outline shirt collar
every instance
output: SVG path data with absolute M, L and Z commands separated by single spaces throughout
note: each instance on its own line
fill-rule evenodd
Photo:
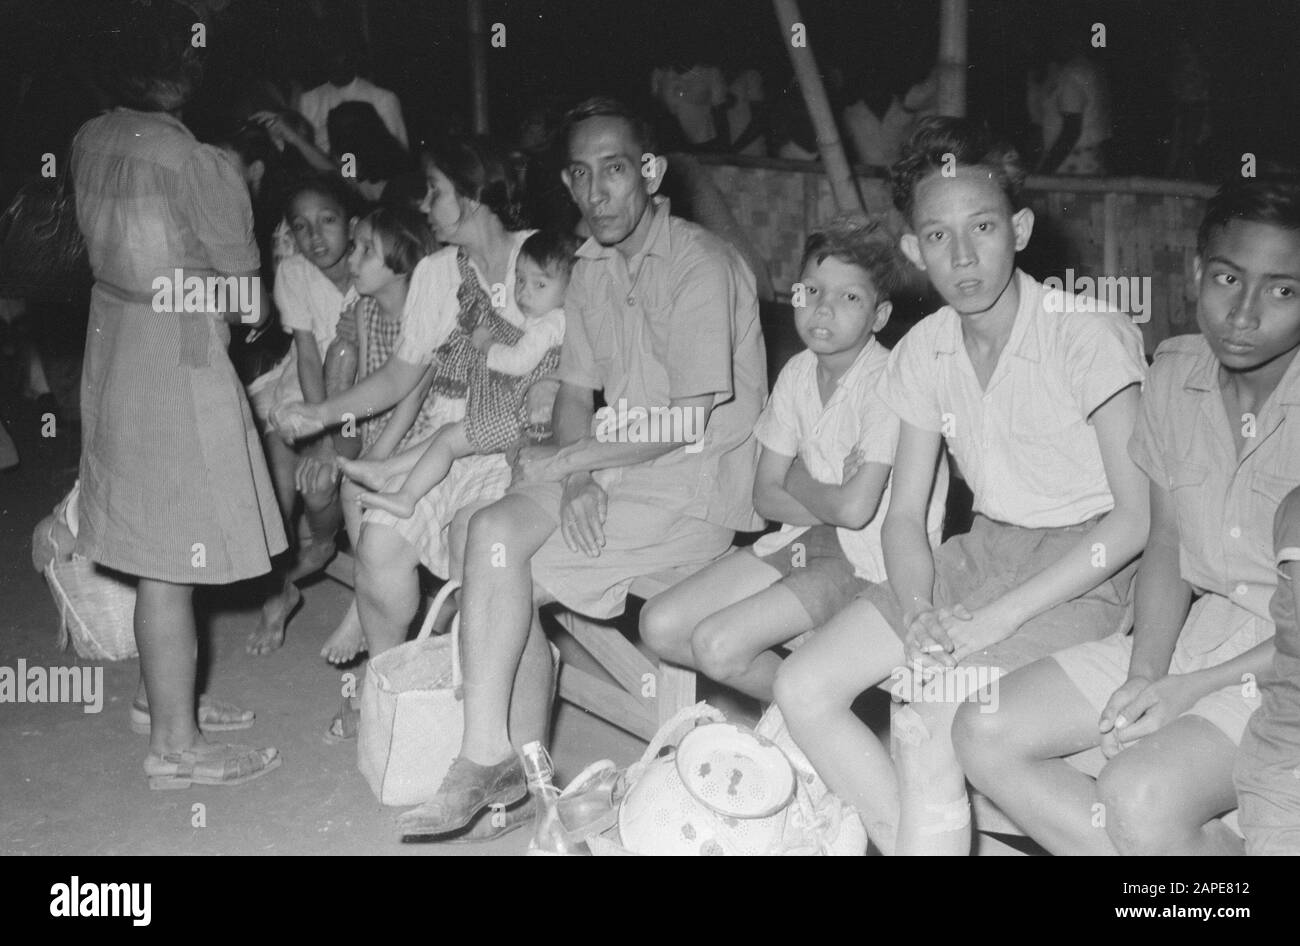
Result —
M 1203 350 L 1197 355 L 1195 363 L 1184 382 L 1184 390 L 1208 393 L 1220 391 L 1219 370 L 1220 364 L 1209 345 L 1203 338 Z M 1292 361 L 1269 400 L 1290 405 L 1300 404 L 1300 353 Z
M 870 370 L 872 365 L 882 354 L 887 358 L 887 354 L 874 335 L 869 339 L 851 365 L 837 381 L 837 386 L 847 388 L 858 382 L 861 376 Z M 814 360 L 814 374 L 817 366 Z
M 1038 311 L 1042 305 L 1042 286 L 1029 275 L 1017 269 L 1012 276 L 1017 282 L 1019 300 L 1011 334 L 1004 351 L 1029 361 L 1036 362 L 1041 361 L 1041 349 L 1038 331 Z M 960 351 L 964 343 L 961 326 L 961 317 L 952 306 L 947 306 L 951 314 L 950 329 L 941 335 L 936 343 L 935 355 L 953 355 Z
M 653 216 L 645 244 L 628 263 L 647 255 L 669 257 L 671 250 L 669 219 L 672 212 L 669 198 L 656 196 L 652 197 L 651 212 Z M 577 257 L 591 259 L 610 259 L 617 251 L 616 246 L 605 246 L 596 241 L 594 237 L 589 237 L 577 252 Z

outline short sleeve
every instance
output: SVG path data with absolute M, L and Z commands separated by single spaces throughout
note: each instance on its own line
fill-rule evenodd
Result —
M 566 291 L 565 304 L 566 323 L 557 376 L 561 382 L 597 391 L 605 386 L 592 345 L 588 320 L 590 311 L 590 293 L 587 284 L 587 271 L 592 264 L 579 261 Z
M 276 271 L 273 294 L 284 332 L 300 331 L 313 332 L 313 323 L 310 308 L 310 292 L 303 266 L 313 265 L 301 257 L 295 256 L 282 261 Z
M 899 437 L 900 423 L 898 415 L 881 402 L 877 395 L 868 387 L 864 392 L 863 402 L 857 406 L 861 422 L 857 447 L 865 462 L 893 465 Z
M 1072 394 L 1083 415 L 1087 417 L 1121 389 L 1144 380 L 1146 368 L 1141 334 L 1123 315 L 1108 313 L 1076 315 L 1062 353 L 1063 365 Z
M 770 396 L 755 425 L 755 436 L 763 447 L 783 456 L 794 457 L 798 455 L 800 443 L 796 402 L 798 379 L 802 374 L 800 363 L 802 355 L 797 355 L 786 364 L 779 375 Z
M 447 340 L 455 326 L 459 310 L 457 295 L 460 287 L 460 275 L 456 263 L 456 247 L 448 247 L 420 261 L 412 273 L 406 301 L 402 330 L 393 355 L 409 365 L 426 365 L 432 362 L 436 350 Z
M 1300 561 L 1300 486 L 1285 496 L 1276 511 L 1274 525 L 1274 545 L 1276 553 L 1276 561 L 1279 566 L 1288 562 Z
M 734 309 L 750 300 L 757 306 L 756 296 L 752 290 L 745 296 L 738 284 L 742 276 L 752 277 L 747 272 L 742 274 L 737 264 L 720 252 L 699 255 L 676 280 L 669 320 L 666 364 L 669 399 L 678 399 L 712 394 L 725 398 L 732 394 L 732 373 Z
M 1128 448 L 1130 457 L 1143 473 L 1163 488 L 1168 488 L 1168 474 L 1165 461 L 1166 453 L 1164 434 L 1168 427 L 1166 391 L 1168 387 L 1167 376 L 1177 361 L 1172 357 L 1161 357 L 1158 352 L 1151 371 L 1143 387 L 1138 414 Z
M 929 334 L 923 321 L 909 331 L 895 346 L 876 387 L 876 396 L 900 419 L 922 430 L 938 432 L 942 431 L 942 415 L 936 383 L 937 361 L 929 343 Z
M 198 145 L 180 171 L 178 205 L 213 269 L 222 274 L 246 275 L 259 271 L 260 259 L 254 236 L 252 210 L 247 188 L 233 164 L 220 150 L 208 145 Z

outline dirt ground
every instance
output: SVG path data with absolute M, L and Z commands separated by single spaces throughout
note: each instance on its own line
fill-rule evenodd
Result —
M 520 854 L 530 833 L 523 829 L 495 842 L 470 845 L 401 845 L 394 825 L 398 810 L 380 806 L 357 769 L 354 744 L 328 746 L 320 737 L 339 700 L 342 673 L 318 656 L 319 648 L 348 604 L 350 591 L 326 578 L 304 587 L 305 604 L 291 623 L 285 647 L 268 657 L 245 655 L 244 639 L 257 622 L 256 603 L 244 588 L 218 589 L 201 595 L 200 611 L 207 615 L 208 692 L 256 710 L 257 724 L 231 741 L 278 747 L 285 761 L 279 770 L 244 786 L 151 792 L 141 769 L 148 741 L 130 730 L 127 715 L 138 676 L 138 661 L 92 664 L 56 647 L 57 615 L 44 579 L 31 566 L 31 531 L 75 482 L 79 436 L 70 421 L 51 438 L 40 437 L 40 417 L 5 385 L 0 414 L 20 450 L 21 465 L 0 477 L 0 667 L 89 665 L 103 668 L 103 707 L 98 714 L 86 714 L 81 705 L 0 702 L 0 854 L 392 854 L 437 855 Z M 552 750 L 562 783 L 594 759 L 611 758 L 623 766 L 638 758 L 644 744 L 582 711 L 566 705 L 557 712 Z M 75 364 L 56 360 L 51 365 L 55 391 L 64 405 L 74 403 Z M 198 804 L 207 826 L 194 827 Z

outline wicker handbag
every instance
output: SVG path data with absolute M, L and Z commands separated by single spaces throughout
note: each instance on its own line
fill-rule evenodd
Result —
M 87 290 L 93 282 L 84 239 L 77 221 L 74 196 L 67 185 L 69 175 L 65 169 L 56 183 L 46 180 L 36 181 L 23 186 L 0 217 L 0 292 L 21 297 L 68 301 Z
M 84 659 L 118 661 L 138 656 L 133 623 L 136 593 L 133 586 L 85 558 L 73 553 L 77 528 L 78 483 L 49 516 L 37 525 L 33 538 L 33 561 L 46 577 L 60 617 L 58 643 L 61 650 L 71 642 L 77 654 Z

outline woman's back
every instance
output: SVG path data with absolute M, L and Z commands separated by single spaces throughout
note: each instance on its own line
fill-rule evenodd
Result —
M 74 140 L 72 170 L 78 217 L 96 279 L 130 293 L 149 293 L 155 277 L 172 277 L 175 268 L 245 274 L 258 267 L 249 197 L 236 169 L 217 148 L 200 144 L 179 120 L 167 114 L 118 109 L 86 122 Z

